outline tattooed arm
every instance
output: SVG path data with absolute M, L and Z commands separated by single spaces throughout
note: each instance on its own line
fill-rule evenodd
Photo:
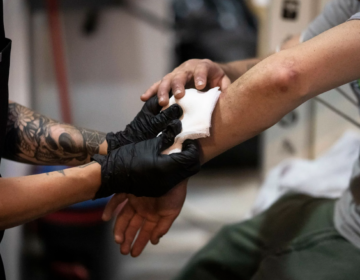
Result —
M 20 105 L 16 103 L 10 102 L 9 106 L 7 130 L 4 151 L 4 157 L 11 160 L 27 163 L 46 165 L 71 165 L 75 166 L 89 162 L 90 156 L 98 153 L 102 154 L 106 154 L 107 148 L 107 143 L 105 140 L 105 133 L 95 131 L 76 127 L 68 124 L 60 123 Z

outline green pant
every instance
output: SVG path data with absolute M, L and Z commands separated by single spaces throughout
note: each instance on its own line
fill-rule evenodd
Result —
M 224 227 L 201 251 L 196 254 L 176 279 L 180 280 L 218 280 L 258 280 L 262 279 L 271 280 L 351 280 L 360 279 L 360 251 L 341 236 L 336 230 L 333 223 L 334 200 L 324 199 L 318 199 L 303 195 L 284 196 L 268 210 L 262 214 L 250 220 L 237 224 Z

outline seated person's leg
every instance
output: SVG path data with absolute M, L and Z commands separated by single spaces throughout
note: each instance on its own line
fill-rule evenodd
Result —
M 275 232 L 267 233 L 269 248 L 264 254 L 262 261 L 257 272 L 251 280 L 271 280 L 275 279 L 282 280 L 286 279 L 297 280 L 306 280 L 310 279 L 325 280 L 346 280 L 357 279 L 360 274 L 360 250 L 342 237 L 334 227 L 334 200 L 320 199 L 311 198 L 304 196 L 299 200 L 293 196 L 269 210 L 270 215 L 268 217 L 269 221 L 274 221 L 273 230 L 278 230 L 278 234 L 281 239 L 276 241 Z
M 259 217 L 239 224 L 226 226 L 200 251 L 195 255 L 181 272 L 179 276 L 174 279 L 179 280 L 191 280 L 195 279 L 218 280 L 230 280 L 234 279 L 241 280 L 250 279 L 256 271 L 261 259 L 263 244 L 259 236 L 259 231 L 262 219 Z
M 203 249 L 193 258 L 177 279 L 294 279 L 313 279 L 313 276 L 323 274 L 325 278 L 316 279 L 333 279 L 328 276 L 334 274 L 331 260 L 344 258 L 346 264 L 352 262 L 352 258 L 360 258 L 360 250 L 356 249 L 352 245 L 339 235 L 334 226 L 333 221 L 334 200 L 324 199 L 318 199 L 303 195 L 284 196 L 267 211 L 251 220 L 235 225 L 226 227 Z M 337 261 L 335 266 L 344 262 Z M 350 265 L 343 265 L 344 270 Z

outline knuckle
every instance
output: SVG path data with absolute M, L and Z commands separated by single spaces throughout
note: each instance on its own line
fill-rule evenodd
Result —
M 207 66 L 210 66 L 212 64 L 214 64 L 212 63 L 214 62 L 209 59 L 204 59 L 200 62 L 203 64 Z
M 188 68 L 191 64 L 191 60 L 189 60 L 187 61 L 182 64 L 184 68 Z

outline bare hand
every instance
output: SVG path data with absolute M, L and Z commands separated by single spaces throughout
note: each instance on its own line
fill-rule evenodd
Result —
M 121 245 L 121 253 L 125 255 L 130 254 L 134 257 L 139 256 L 147 244 L 149 240 L 155 245 L 159 243 L 160 238 L 166 234 L 175 220 L 179 215 L 185 200 L 186 195 L 187 179 L 171 190 L 165 195 L 159 198 L 136 197 L 132 195 L 127 195 L 128 201 L 117 216 L 114 228 L 114 237 L 116 242 Z M 103 218 L 106 221 L 110 220 L 118 208 L 126 199 L 123 194 L 117 194 L 109 201 L 104 211 Z M 139 235 L 134 243 L 133 242 L 138 231 Z
M 195 89 L 202 90 L 208 86 L 211 88 L 219 86 L 223 92 L 231 83 L 229 78 L 219 64 L 207 59 L 200 60 L 198 59 L 192 59 L 185 62 L 168 74 L 161 80 L 151 86 L 141 97 L 141 101 L 146 101 L 152 96 L 158 94 L 159 105 L 166 106 L 169 101 L 169 93 L 171 90 L 176 98 L 181 99 L 185 94 L 185 87 L 190 87 L 195 85 Z

